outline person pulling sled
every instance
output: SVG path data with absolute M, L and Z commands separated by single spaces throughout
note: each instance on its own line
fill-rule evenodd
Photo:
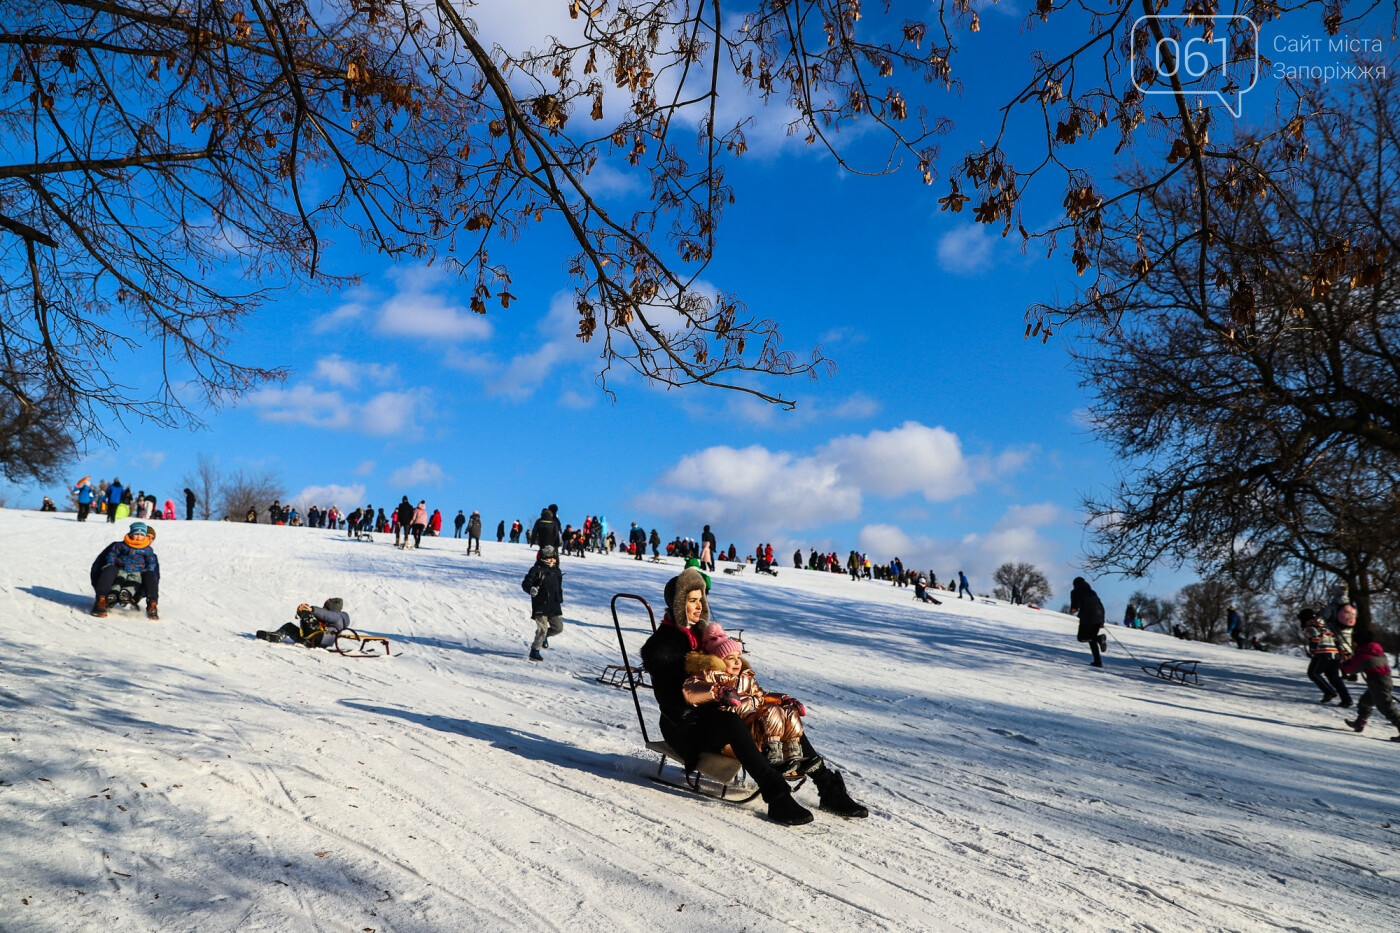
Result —
M 158 621 L 157 603 L 159 596 L 159 560 L 152 547 L 156 535 L 145 522 L 132 522 L 124 539 L 107 546 L 97 557 L 90 570 L 90 578 L 96 597 L 92 612 L 94 617 L 107 617 L 109 607 L 120 605 L 139 605 L 139 600 L 144 596 L 146 600 L 147 618 Z

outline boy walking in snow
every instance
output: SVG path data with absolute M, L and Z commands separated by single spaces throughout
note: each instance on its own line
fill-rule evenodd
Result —
M 1339 650 L 1332 632 L 1326 626 L 1313 609 L 1304 609 L 1298 614 L 1310 659 L 1307 675 L 1323 692 L 1321 703 L 1325 704 L 1338 697 L 1342 697 L 1341 708 L 1352 707 L 1352 700 L 1345 683 L 1339 673 Z
M 528 658 L 533 661 L 543 661 L 540 649 L 548 646 L 548 637 L 562 632 L 564 625 L 562 614 L 562 574 L 558 566 L 557 548 L 552 544 L 541 547 L 536 562 L 527 573 L 522 583 L 522 589 L 531 595 L 532 619 L 537 627 Z

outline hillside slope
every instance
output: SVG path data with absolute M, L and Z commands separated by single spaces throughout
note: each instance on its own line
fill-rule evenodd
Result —
M 0 510 L 5 569 L 0 588 L 0 929 L 69 931 L 838 930 L 1095 931 L 1389 929 L 1400 875 L 1394 778 L 1400 750 L 1377 725 L 1360 737 L 1343 728 L 1339 711 L 1318 706 L 1299 659 L 1180 642 L 1149 633 L 1109 629 L 1135 655 L 1156 660 L 1182 653 L 1201 660 L 1205 688 L 1175 687 L 1146 676 L 1112 643 L 1104 672 L 1090 669 L 1070 618 L 1051 612 L 946 599 L 940 608 L 917 606 L 906 589 L 787 569 L 777 578 L 715 575 L 712 606 L 726 627 L 742 627 L 760 684 L 805 700 L 811 734 L 873 814 L 860 822 L 827 816 L 796 830 L 768 823 L 761 808 L 704 800 L 654 784 L 629 693 L 593 683 L 618 654 L 608 601 L 617 592 L 641 593 L 658 606 L 663 582 L 678 569 L 609 556 L 564 560 L 567 626 L 538 665 L 526 661 L 528 598 L 518 587 L 534 551 L 489 541 L 470 559 L 459 541 L 429 538 L 418 552 L 355 542 L 330 531 L 212 523 L 159 523 L 163 621 L 128 612 L 92 619 L 87 567 L 116 530 L 70 516 Z M 400 657 L 363 661 L 255 640 L 251 632 L 289 622 L 296 604 L 340 595 L 357 626 L 391 634 Z M 630 649 L 641 647 L 646 616 L 625 609 Z

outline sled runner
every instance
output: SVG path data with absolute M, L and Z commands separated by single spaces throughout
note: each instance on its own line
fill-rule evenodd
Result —
M 1167 660 L 1154 667 L 1143 664 L 1142 669 L 1148 673 L 1170 682 L 1186 685 L 1202 686 L 1197 671 L 1198 660 Z
M 745 796 L 728 797 L 730 791 L 738 793 L 749 790 L 743 768 L 737 759 L 711 752 L 701 752 L 693 770 L 687 768 L 684 758 L 663 739 L 651 740 L 637 692 L 638 685 L 650 687 L 642 682 L 643 669 L 631 667 L 617 610 L 618 599 L 638 600 L 647 611 L 652 632 L 656 632 L 656 621 L 649 603 L 639 595 L 619 593 L 613 597 L 610 604 L 623 662 L 622 669 L 637 672 L 635 676 L 623 676 L 624 684 L 631 692 L 644 742 L 648 750 L 659 755 L 657 771 L 648 778 L 657 783 L 690 790 L 698 794 L 735 803 L 746 803 L 757 798 L 760 792 L 756 787 Z M 663 776 L 668 760 L 680 765 L 683 771 L 683 784 Z M 805 783 L 807 777 L 793 773 L 785 775 L 795 790 Z
M 390 648 L 388 636 L 357 632 L 349 627 L 336 633 L 336 639 L 330 650 L 347 657 L 382 657 L 393 656 Z

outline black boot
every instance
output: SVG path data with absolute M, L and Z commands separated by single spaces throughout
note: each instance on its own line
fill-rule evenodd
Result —
M 811 812 L 799 804 L 790 792 L 786 792 L 769 801 L 768 812 L 769 819 L 782 825 L 792 826 L 803 825 L 812 822 L 814 818 Z
M 818 790 L 821 809 L 839 816 L 857 818 L 868 818 L 868 809 L 850 798 L 846 790 L 843 778 L 840 773 L 826 766 L 814 772 L 811 776 Z

